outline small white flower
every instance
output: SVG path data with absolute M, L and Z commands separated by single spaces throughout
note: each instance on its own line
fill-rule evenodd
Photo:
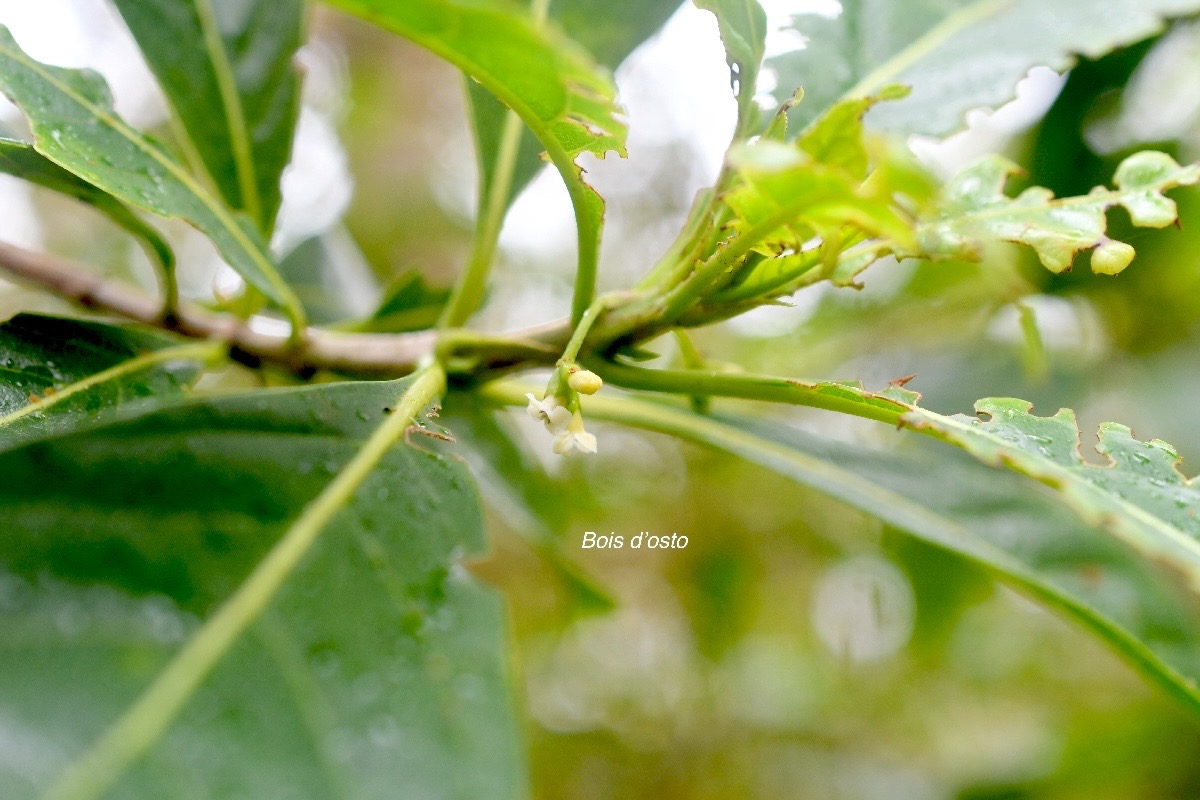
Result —
M 564 430 L 557 433 L 553 446 L 554 453 L 567 457 L 574 449 L 586 453 L 597 453 L 597 438 L 584 430 L 582 416 L 577 410 L 570 418 Z
M 543 422 L 550 433 L 557 435 L 566 430 L 571 421 L 571 414 L 568 409 L 561 405 L 556 397 L 552 395 L 540 401 L 532 393 L 527 393 L 528 402 L 527 411 L 532 418 Z

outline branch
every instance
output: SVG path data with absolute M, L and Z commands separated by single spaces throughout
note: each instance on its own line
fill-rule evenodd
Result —
M 434 331 L 390 334 L 342 333 L 309 327 L 298 345 L 289 340 L 289 331 L 268 333 L 232 315 L 214 313 L 192 303 L 180 302 L 173 315 L 163 317 L 161 300 L 132 286 L 109 280 L 76 263 L 0 242 L 0 268 L 21 280 L 50 291 L 85 308 L 113 313 L 129 320 L 195 338 L 225 342 L 243 360 L 260 360 L 281 364 L 297 371 L 328 370 L 364 376 L 395 377 L 412 372 L 423 358 L 433 353 L 440 340 Z M 476 335 L 461 330 L 443 333 L 443 344 L 453 356 L 472 360 L 474 370 L 500 372 L 519 366 L 553 364 L 569 332 L 564 320 L 502 337 Z

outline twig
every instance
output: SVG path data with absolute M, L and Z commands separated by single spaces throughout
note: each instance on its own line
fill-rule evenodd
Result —
M 289 340 L 289 331 L 267 333 L 232 315 L 214 313 L 191 303 L 180 302 L 173 316 L 163 317 L 161 300 L 134 287 L 105 278 L 74 262 L 0 242 L 0 268 L 21 280 L 50 291 L 85 308 L 109 312 L 133 321 L 195 338 L 225 342 L 238 357 L 279 363 L 299 371 L 323 369 L 366 376 L 398 376 L 412 372 L 423 357 L 433 352 L 439 339 L 434 331 L 389 334 L 371 333 L 343 333 L 308 327 L 299 349 Z M 453 336 L 456 355 L 474 356 L 480 369 L 495 372 L 525 365 L 552 364 L 569 332 L 565 320 L 499 337 Z

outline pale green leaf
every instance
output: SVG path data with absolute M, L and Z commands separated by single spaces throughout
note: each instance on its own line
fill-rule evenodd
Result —
M 1012 199 L 1004 194 L 1005 182 L 1018 168 L 1002 157 L 990 156 L 965 169 L 948 183 L 936 215 L 918 226 L 919 254 L 925 257 L 978 259 L 986 242 L 998 240 L 1024 244 L 1034 249 L 1047 269 L 1057 273 L 1069 269 L 1077 252 L 1097 247 L 1092 259 L 1095 271 L 1110 275 L 1120 271 L 1133 258 L 1133 248 L 1106 237 L 1106 210 L 1123 205 L 1135 226 L 1162 228 L 1177 220 L 1176 204 L 1162 193 L 1168 189 L 1200 182 L 1200 165 L 1179 166 L 1168 154 L 1148 150 L 1131 156 L 1123 161 L 1114 175 L 1115 189 L 1097 187 L 1086 196 L 1056 199 L 1044 188 L 1034 186 Z
M 269 236 L 281 200 L 280 177 L 289 160 L 300 101 L 300 80 L 292 58 L 302 42 L 304 7 L 302 0 L 113 0 L 165 93 L 187 145 L 197 156 L 229 207 L 243 211 L 255 221 L 263 234 Z
M 904 85 L 892 84 L 881 88 L 878 93 L 839 101 L 799 133 L 796 142 L 797 146 L 818 162 L 844 170 L 852 177 L 863 181 L 867 176 L 870 159 L 867 144 L 864 137 L 863 118 L 867 111 L 879 102 L 900 100 L 910 93 Z
M 1101 4 L 1081 0 L 925 0 L 842 0 L 840 14 L 832 18 L 816 12 L 796 16 L 795 28 L 808 39 L 807 47 L 770 59 L 767 65 L 777 73 L 780 101 L 802 84 L 807 100 L 792 113 L 801 121 L 813 119 L 846 93 L 870 92 L 886 82 L 899 81 L 913 86 L 913 94 L 906 100 L 876 109 L 867 120 L 873 126 L 902 133 L 949 134 L 964 126 L 964 113 L 976 107 L 997 107 L 1014 97 L 1015 85 L 1032 67 L 1042 65 L 1063 73 L 1073 65 L 1078 53 L 1092 59 L 1160 32 L 1168 18 L 1200 12 L 1198 0 L 1107 0 Z
M 987 464 L 1005 467 L 1052 486 L 1087 523 L 1103 529 L 1155 560 L 1171 566 L 1184 576 L 1195 592 L 1200 590 L 1200 491 L 1177 470 L 1180 458 L 1173 448 L 1158 440 L 1138 442 L 1127 427 L 1112 422 L 1101 425 L 1096 450 L 1107 459 L 1105 464 L 1088 464 L 1079 452 L 1080 432 L 1073 412 L 1066 408 L 1049 418 L 1030 414 L 1031 404 L 1022 400 L 989 397 L 976 403 L 976 411 L 987 420 L 959 416 L 945 417 L 916 407 L 902 417 L 901 424 L 936 436 L 964 449 Z
M 759 252 L 770 255 L 789 249 L 799 251 L 816 233 L 828 234 L 847 224 L 890 241 L 907 242 L 912 240 L 911 225 L 896 209 L 889 198 L 870 188 L 866 188 L 842 169 L 820 163 L 799 148 L 772 141 L 762 141 L 738 147 L 730 153 L 730 163 L 737 173 L 737 184 L 723 199 L 734 213 L 733 226 L 738 236 L 753 239 Z
M 731 282 L 711 298 L 715 304 L 743 304 L 790 294 L 811 283 L 827 279 L 840 286 L 852 285 L 858 273 L 877 258 L 875 249 L 854 261 L 841 255 L 841 250 L 863 239 L 882 235 L 871 245 L 878 250 L 886 246 L 901 249 L 914 246 L 912 231 L 916 215 L 928 208 L 937 190 L 934 181 L 904 146 L 866 136 L 862 116 L 878 102 L 905 97 L 907 90 L 898 84 L 883 87 L 878 94 L 839 101 L 800 133 L 792 147 L 781 142 L 787 115 L 780 113 L 771 127 L 775 132 L 757 143 L 760 170 L 767 166 L 779 172 L 768 193 L 736 188 L 725 198 L 735 209 L 734 229 L 743 230 L 754 216 L 762 217 L 769 207 L 762 202 L 766 193 L 781 201 L 791 190 L 797 199 L 817 199 L 807 184 L 818 174 L 830 176 L 843 185 L 843 193 L 853 189 L 855 214 L 840 208 L 832 215 L 801 208 L 795 221 L 766 239 L 756 252 L 767 257 L 746 264 Z M 730 163 L 741 169 L 737 176 L 749 186 L 758 180 L 741 164 L 754 149 L 734 149 Z M 757 211 L 735 207 L 753 201 Z
M 125 203 L 163 216 L 184 218 L 208 236 L 229 265 L 288 313 L 298 333 L 303 325 L 303 313 L 297 300 L 276 271 L 263 238 L 247 218 L 232 211 L 198 183 L 169 153 L 116 115 L 107 83 L 94 71 L 66 69 L 38 63 L 21 50 L 7 29 L 0 25 L 0 90 L 25 112 L 34 135 L 37 150 L 53 162 Z

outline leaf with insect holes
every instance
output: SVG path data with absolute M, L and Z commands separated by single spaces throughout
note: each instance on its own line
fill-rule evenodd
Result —
M 549 16 L 569 37 L 583 46 L 600 65 L 613 72 L 637 46 L 652 36 L 681 5 L 682 0 L 645 0 L 617 8 L 608 0 L 555 0 L 549 7 Z M 477 82 L 468 81 L 468 94 L 481 178 L 479 193 L 481 204 L 479 216 L 487 214 L 485 203 L 489 202 L 498 158 L 500 138 L 508 108 Z M 543 147 L 524 126 L 508 194 L 503 200 L 506 208 L 546 163 L 540 156 Z
M 1091 249 L 1091 269 L 1100 274 L 1116 275 L 1131 262 L 1135 254 L 1131 245 L 1107 237 L 1107 209 L 1122 205 L 1136 226 L 1162 228 L 1177 220 L 1176 203 L 1163 193 L 1173 188 L 1195 184 L 1200 180 L 1200 164 L 1181 166 L 1163 152 L 1147 151 L 1128 156 L 1119 166 L 1114 177 L 1115 188 L 1096 187 L 1088 195 L 1058 198 L 1042 187 L 1029 188 L 1014 198 L 1003 193 L 1008 177 L 1019 169 L 1001 156 L 987 156 L 954 176 L 945 186 L 939 200 L 925 204 L 914 227 L 917 245 L 913 247 L 881 238 L 860 242 L 842 251 L 830 276 L 834 284 L 849 285 L 860 272 L 884 256 L 907 258 L 980 260 L 989 242 L 1006 241 L 1032 247 L 1046 267 L 1056 273 L 1070 269 L 1077 253 Z
M 300 107 L 300 75 L 292 60 L 303 39 L 304 2 L 293 0 L 113 0 L 175 113 L 188 149 L 194 153 L 228 205 L 249 215 L 265 237 L 270 235 L 281 200 L 280 177 L 291 156 L 293 138 Z
M 1177 569 L 1195 591 L 1200 591 L 1200 489 L 1178 471 L 1179 457 L 1174 449 L 1162 441 L 1139 442 L 1123 424 L 1107 423 L 1100 427 L 1097 449 L 1109 462 L 1100 466 L 1084 461 L 1079 451 L 1080 434 L 1074 413 L 1067 408 L 1048 418 L 1030 415 L 1031 403 L 1009 398 L 987 398 L 976 403 L 976 411 L 987 420 L 939 415 L 915 407 L 901 418 L 901 424 L 955 444 L 989 465 L 1006 467 L 1053 487 L 1085 522 L 1106 530 L 1145 555 Z
M 1124 206 L 1136 226 L 1159 228 L 1172 224 L 1177 218 L 1176 204 L 1162 193 L 1169 189 L 1200 182 L 1200 165 L 1179 166 L 1169 155 L 1152 150 L 1130 155 L 1118 166 L 1114 178 L 1115 189 L 1096 187 L 1088 195 L 1056 199 L 1046 188 L 1033 187 L 1012 198 L 1003 193 L 1006 180 L 1019 169 L 1001 156 L 988 156 L 959 173 L 947 184 L 937 213 L 918 226 L 919 249 L 915 254 L 924 257 L 978 260 L 985 242 L 998 240 L 1022 244 L 1034 248 L 1045 267 L 1055 273 L 1069 269 L 1077 252 L 1093 248 L 1092 270 L 1108 275 L 1119 273 L 1134 257 L 1133 247 L 1107 238 L 1105 211 L 1116 206 Z
M 233 211 L 192 177 L 186 168 L 161 146 L 133 128 L 115 113 L 108 85 L 95 71 L 60 68 L 40 63 L 21 50 L 6 27 L 0 26 L 0 89 L 25 113 L 34 136 L 37 151 L 64 169 L 123 202 L 161 216 L 183 218 L 208 236 L 229 266 L 288 313 L 297 330 L 305 321 L 299 302 L 277 272 L 264 240 L 248 218 Z

